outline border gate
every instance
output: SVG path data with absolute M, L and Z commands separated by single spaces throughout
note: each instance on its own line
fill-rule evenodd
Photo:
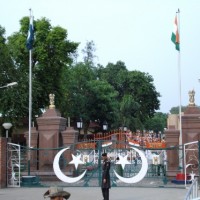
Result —
M 185 169 L 184 167 L 185 177 L 185 188 L 186 186 L 186 178 L 189 174 L 191 180 L 194 180 L 194 178 L 199 176 L 200 169 L 199 166 L 199 162 L 200 158 L 199 151 L 200 145 L 199 147 L 200 142 L 198 141 L 193 141 L 195 142 L 185 143 L 184 146 L 184 163 Z
M 15 144 L 11 143 L 7 143 L 7 147 L 6 158 L 7 173 L 6 175 L 7 187 L 20 187 L 21 177 L 21 156 L 20 145 Z
M 31 148 L 30 150 L 25 147 L 21 147 L 21 160 L 19 156 L 18 161 L 22 160 L 17 169 L 20 171 L 18 173 L 21 180 L 25 180 L 25 176 L 27 179 L 28 166 L 26 158 L 29 150 L 31 156 L 30 169 L 31 178 L 34 178 L 34 186 L 49 186 L 54 185 L 84 187 L 97 187 L 101 185 L 101 167 L 102 163 L 101 156 L 103 152 L 106 152 L 111 162 L 110 176 L 111 176 L 111 187 L 137 186 L 150 187 L 148 186 L 157 187 L 167 184 L 165 158 L 166 150 L 164 149 L 154 150 L 132 145 L 125 141 L 115 142 L 117 141 L 97 140 L 99 141 L 82 142 L 71 145 L 60 155 L 58 163 L 59 169 L 65 177 L 69 177 L 72 182 L 68 183 L 62 181 L 57 178 L 53 169 L 54 164 L 53 160 L 47 160 L 48 154 L 57 156 L 55 155 L 65 147 L 53 149 L 37 149 Z M 115 172 L 121 177 L 128 179 L 132 179 L 141 171 L 143 162 L 140 155 L 133 149 L 135 148 L 144 153 L 148 161 L 148 169 L 144 178 L 137 183 L 129 184 L 131 183 L 126 183 L 117 178 Z M 126 159 L 126 164 L 123 166 L 117 163 L 119 157 Z M 76 168 L 75 164 L 72 162 L 73 157 L 80 158 L 80 161 Z M 43 163 L 38 163 L 38 156 L 42 156 Z M 29 180 L 29 185 L 22 181 L 21 186 L 31 186 Z M 81 175 L 85 173 L 83 177 Z M 79 180 L 75 182 L 74 180 Z M 20 151 L 18 151 L 19 155 Z

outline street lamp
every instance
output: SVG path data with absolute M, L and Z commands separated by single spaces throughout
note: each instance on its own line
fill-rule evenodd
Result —
M 80 119 L 77 121 L 77 127 L 79 131 L 79 136 L 78 139 L 80 136 L 80 130 L 82 129 L 83 123 L 82 118 L 78 118 Z
M 19 83 L 15 82 L 10 82 L 12 83 L 9 83 L 5 85 L 0 87 L 1 88 L 5 88 L 17 85 Z
M 8 145 L 7 147 L 8 143 L 7 145 L 8 141 L 8 131 L 12 126 L 12 124 L 10 123 L 3 123 L 2 126 L 6 129 L 6 187 L 8 184 L 8 177 L 7 176 L 8 176 L 7 172 L 8 164 L 8 155 L 7 157 L 8 152 L 7 154 L 8 148 L 7 149 Z
M 127 137 L 126 133 L 127 129 L 127 126 L 125 126 L 124 125 L 123 130 L 125 134 L 124 133 L 125 141 L 125 149 L 126 147 Z
M 126 125 L 125 127 L 124 125 L 123 129 L 126 134 L 127 129 Z
M 104 121 L 103 124 L 103 131 L 107 131 L 108 129 L 108 125 L 107 121 Z
M 6 138 L 8 141 L 8 131 L 12 126 L 12 124 L 10 123 L 3 123 L 3 125 L 2 125 L 6 130 Z
M 108 125 L 107 121 L 104 121 L 102 126 L 103 130 L 103 133 L 105 133 L 108 129 Z M 105 148 L 103 152 L 105 153 Z M 103 138 L 105 135 L 103 134 Z

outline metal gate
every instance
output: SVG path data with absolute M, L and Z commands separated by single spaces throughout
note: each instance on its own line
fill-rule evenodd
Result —
M 111 183 L 112 187 L 123 186 L 131 186 L 158 187 L 167 183 L 166 172 L 166 166 L 164 160 L 164 156 L 166 153 L 166 149 L 153 150 L 131 145 L 125 141 L 123 142 L 108 141 L 98 140 L 100 141 L 81 142 L 65 147 L 53 149 L 37 149 L 32 148 L 29 150 L 25 147 L 21 147 L 21 159 L 25 160 L 28 151 L 31 151 L 30 173 L 31 177 L 35 177 L 39 181 L 41 186 L 49 186 L 54 185 L 69 186 L 92 187 L 101 185 L 102 167 L 102 161 L 101 156 L 103 152 L 107 152 L 109 158 L 111 162 L 110 177 L 111 175 Z M 135 176 L 139 173 L 142 167 L 142 162 L 141 158 L 138 154 L 132 147 L 140 149 L 140 151 L 144 152 L 148 161 L 148 169 L 145 177 L 140 182 L 132 184 L 125 183 L 117 178 L 115 172 L 122 177 L 127 178 L 127 179 Z M 59 180 L 55 175 L 53 168 L 55 156 L 62 150 L 64 150 L 59 157 L 57 165 L 57 171 L 66 179 L 70 179 L 70 183 Z M 23 162 L 23 169 L 21 169 L 21 177 L 28 175 L 28 162 Z M 123 167 L 117 163 L 117 158 L 120 156 L 127 159 L 127 164 Z M 75 159 L 79 159 L 78 165 L 74 161 Z
M 20 159 L 21 154 L 20 149 L 20 145 L 15 144 L 11 143 L 7 143 L 6 161 L 7 169 L 6 175 L 7 187 L 20 187 L 20 181 L 21 173 L 20 175 L 21 161 L 21 157 Z
M 101 186 L 101 167 L 102 163 L 101 158 L 101 153 L 106 152 L 111 162 L 110 177 L 111 175 L 111 185 L 116 187 L 119 186 L 149 186 L 149 182 L 153 186 L 159 186 L 167 183 L 166 174 L 166 165 L 164 156 L 166 155 L 166 151 L 162 149 L 156 150 L 148 149 L 137 146 L 133 146 L 129 145 L 126 141 L 118 143 L 117 144 L 111 141 L 104 141 L 100 140 L 96 146 L 96 150 L 91 150 L 82 148 L 78 150 L 85 164 L 80 167 L 79 174 L 87 168 L 87 173 L 83 180 L 84 182 L 84 186 Z M 123 182 L 116 177 L 114 170 L 121 176 L 126 178 L 130 178 L 136 176 L 140 171 L 142 167 L 142 161 L 140 155 L 131 147 L 137 148 L 143 152 L 144 152 L 147 158 L 148 162 L 148 169 L 145 178 L 138 183 L 134 184 L 128 184 Z M 117 164 L 119 156 L 123 157 L 123 158 L 127 157 L 127 163 L 123 168 L 121 165 Z
M 185 143 L 184 146 L 184 161 L 185 183 L 185 187 L 186 185 L 186 178 L 189 173 L 191 180 L 194 180 L 194 178 L 199 176 L 199 161 L 200 157 L 199 152 L 199 141 L 193 141 L 195 142 Z

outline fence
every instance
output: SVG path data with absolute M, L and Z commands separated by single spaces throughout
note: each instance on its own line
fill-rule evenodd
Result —
M 29 169 L 27 158 L 29 152 L 31 157 L 30 162 L 30 174 L 32 180 L 33 178 L 34 185 L 49 186 L 56 184 L 54 183 L 64 186 L 85 186 L 87 187 L 100 186 L 101 182 L 101 164 L 102 166 L 101 155 L 103 152 L 107 152 L 111 162 L 111 168 L 110 173 L 112 186 L 131 186 L 158 187 L 167 184 L 168 181 L 166 175 L 166 163 L 164 159 L 167 149 L 148 149 L 137 146 L 132 146 L 128 143 L 124 141 L 116 144 L 116 142 L 111 140 L 109 141 L 96 140 L 96 141 L 78 143 L 70 146 L 62 154 L 59 159 L 59 168 L 66 177 L 76 178 L 81 176 L 86 170 L 85 177 L 74 183 L 66 183 L 59 180 L 55 175 L 53 168 L 53 162 L 56 154 L 64 148 L 46 149 L 31 148 L 31 151 L 25 147 L 21 146 L 20 151 L 21 155 L 20 156 L 20 171 L 22 183 L 22 186 L 26 186 L 27 177 Z M 146 175 L 143 180 L 136 184 L 128 184 L 121 181 L 115 176 L 114 170 L 120 175 L 128 179 L 134 177 L 140 172 L 143 163 L 140 156 L 133 148 L 137 148 L 145 154 L 148 161 L 148 169 Z M 124 157 L 127 156 L 127 161 L 129 164 L 124 165 L 124 169 L 120 168 L 121 165 L 117 164 L 117 158 L 120 156 Z M 71 163 L 73 156 L 80 156 L 80 160 L 84 163 L 79 164 L 77 168 Z
M 200 200 L 200 197 L 198 197 L 198 191 L 199 187 L 198 182 L 198 178 L 195 178 L 190 187 L 186 195 L 184 200 Z

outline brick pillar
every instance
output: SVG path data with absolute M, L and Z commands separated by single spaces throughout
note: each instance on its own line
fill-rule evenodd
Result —
M 6 170 L 7 170 L 6 163 L 6 153 L 7 153 L 6 149 L 7 143 L 6 138 L 0 137 L 0 166 L 1 164 L 0 171 L 0 188 L 5 188 L 7 186 L 6 181 L 6 173 L 7 175 Z
M 61 116 L 60 112 L 54 108 L 49 108 L 42 116 L 42 117 L 37 118 L 38 129 L 39 133 L 39 148 L 50 149 L 57 148 L 62 146 L 61 131 L 65 130 L 66 126 L 66 119 L 62 117 Z M 42 171 L 53 171 L 52 161 L 53 161 L 57 151 L 53 150 L 44 150 L 39 152 L 39 170 Z
M 175 177 L 178 172 L 180 172 L 179 168 L 178 170 L 179 164 L 179 150 L 177 149 L 173 150 L 167 150 L 167 175 L 173 177 Z M 179 130 L 172 130 L 169 129 L 165 131 L 166 140 L 166 144 L 167 148 L 179 146 Z
M 63 141 L 63 146 L 66 146 L 77 143 L 78 141 L 78 131 L 77 131 L 72 127 L 67 127 L 67 128 L 66 130 L 61 132 L 62 137 Z
M 61 132 L 63 144 L 64 147 L 70 147 L 70 145 L 75 144 L 75 146 L 78 141 L 78 131 L 77 131 L 72 127 L 67 127 L 66 130 L 65 130 Z M 72 155 L 70 154 L 73 154 L 73 150 L 77 148 L 75 147 L 76 148 L 71 148 L 71 150 L 68 150 L 63 153 L 64 155 L 64 157 L 68 162 L 72 160 Z M 73 165 L 70 165 L 64 170 L 69 171 L 74 171 L 74 169 L 75 169 Z
M 183 140 L 183 144 L 192 142 L 200 140 L 200 111 L 199 107 L 195 106 L 188 106 L 185 111 L 183 116 L 182 117 L 182 126 Z M 193 173 L 197 174 L 195 175 L 200 175 L 199 172 L 199 162 L 198 157 L 199 159 L 199 154 L 198 150 L 194 150 L 190 151 L 184 152 L 186 156 L 186 161 L 185 165 L 189 164 L 193 164 L 193 166 L 189 166 L 186 171 L 188 174 Z M 190 145 L 186 147 L 192 149 L 196 149 L 198 147 L 191 145 Z

